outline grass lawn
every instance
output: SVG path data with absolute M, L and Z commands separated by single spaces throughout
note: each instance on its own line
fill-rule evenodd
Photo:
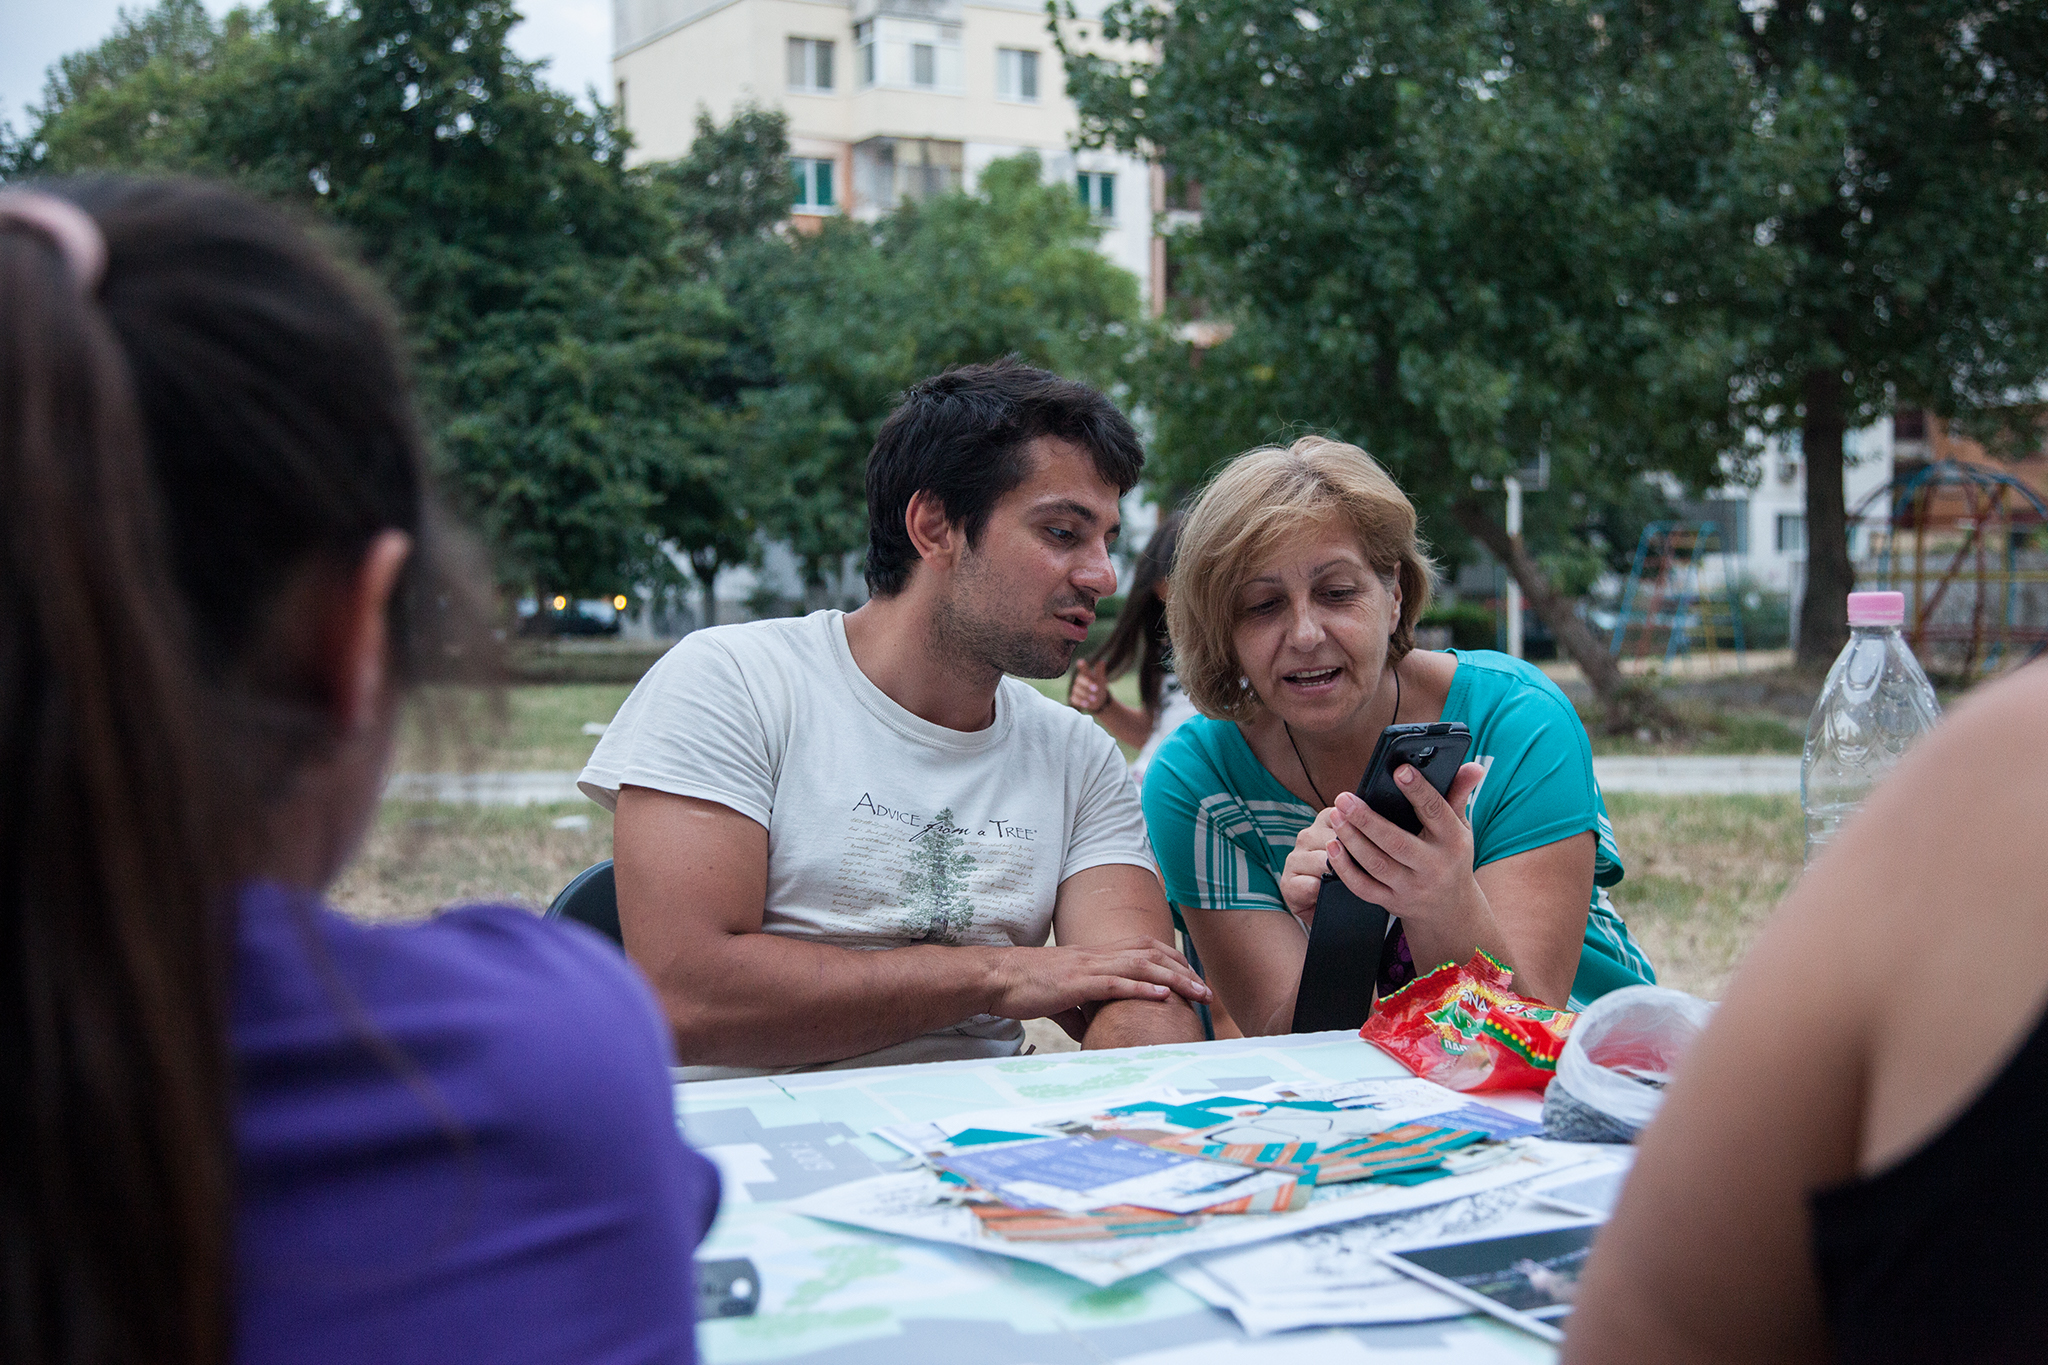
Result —
M 1768 915 L 1798 877 L 1802 864 L 1803 828 L 1796 796 L 1657 796 L 1617 792 L 1606 797 L 1627 875 L 1611 896 L 1658 971 L 1660 982 L 1707 998 L 1717 998 Z
M 1675 797 L 1617 794 L 1608 799 L 1628 874 L 1613 895 L 1667 985 L 1716 998 L 1769 912 L 1800 872 L 1801 836 L 1797 801 L 1790 797 Z M 440 905 L 461 901 L 511 900 L 539 909 L 579 870 L 611 852 L 611 817 L 593 803 L 517 809 L 390 803 L 385 805 L 361 856 L 333 891 L 336 905 L 365 919 L 419 919 Z
M 513 684 L 497 694 L 461 689 L 431 689 L 416 708 L 401 745 L 398 766 L 403 771 L 467 770 L 562 771 L 582 768 L 597 740 L 582 727 L 609 722 L 632 688 L 626 683 Z M 1596 732 L 1590 737 L 1595 755 L 1666 753 L 1731 754 L 1798 754 L 1803 744 L 1804 722 L 1775 709 L 1673 695 L 1668 700 L 1695 728 L 1685 744 L 1654 743 Z M 1112 694 L 1130 706 L 1138 705 L 1136 670 L 1113 682 Z M 1024 680 L 1049 698 L 1064 704 L 1068 682 L 1063 678 Z
M 340 909 L 364 919 L 385 921 L 419 919 L 447 904 L 482 901 L 514 902 L 541 910 L 580 869 L 611 855 L 613 817 L 593 803 L 515 808 L 450 805 L 385 801 L 361 853 L 333 889 L 330 900 Z
M 401 739 L 395 767 L 400 771 L 570 771 L 583 767 L 598 739 L 583 731 L 586 724 L 608 724 L 632 689 L 628 683 L 572 683 L 510 686 L 495 692 L 457 688 L 427 689 L 413 707 Z

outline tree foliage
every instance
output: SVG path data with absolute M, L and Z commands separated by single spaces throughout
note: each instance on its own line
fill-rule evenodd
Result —
M 1148 44 L 1154 60 L 1081 62 L 1073 86 L 1094 138 L 1157 153 L 1203 189 L 1201 226 L 1173 241 L 1191 292 L 1236 325 L 1230 340 L 1204 353 L 1161 356 L 1150 375 L 1164 461 L 1187 484 L 1240 446 L 1303 425 L 1363 443 L 1391 469 L 1441 538 L 1453 524 L 1501 556 L 1598 689 L 1614 694 L 1621 679 L 1538 567 L 1500 528 L 1497 501 L 1476 490 L 1547 453 L 1557 487 L 1621 490 L 1655 470 L 1698 485 L 1718 481 L 1722 454 L 1742 443 L 1729 380 L 1749 339 L 1727 300 L 1729 277 L 1767 278 L 1772 266 L 1753 229 L 1791 193 L 1814 195 L 1805 130 L 1756 106 L 1726 44 L 1692 43 L 1617 55 L 1577 0 L 1507 5 L 1478 0 L 1299 5 L 1290 0 L 1121 1 L 1105 15 L 1103 36 Z
M 1751 6 L 1654 3 L 1604 6 L 1610 41 L 1624 51 L 1706 40 L 1734 44 L 1742 72 L 1760 106 L 1792 111 L 1826 132 L 1811 166 L 1825 192 L 1794 196 L 1758 225 L 1771 265 L 1768 289 L 1752 288 L 1737 300 L 1758 324 L 1737 385 L 1748 418 L 1768 428 L 1799 432 L 1806 466 L 1808 575 L 1799 631 L 1801 663 L 1824 668 L 1846 638 L 1845 595 L 1852 585 L 1843 503 L 1843 433 L 1903 404 L 1980 422 L 1999 412 L 2020 416 L 2030 445 L 2038 441 L 2036 387 L 2048 368 L 2048 40 L 2048 11 L 2038 4 L 1817 0 L 1812 3 Z
M 735 298 L 770 344 L 777 382 L 753 392 L 750 409 L 759 421 L 753 474 L 764 528 L 790 544 L 815 582 L 865 542 L 864 464 L 882 421 L 906 386 L 947 367 L 1014 355 L 1064 374 L 1113 388 L 1144 327 L 1134 279 L 1093 249 L 1099 232 L 1070 188 L 1042 183 L 1039 158 L 1028 153 L 986 166 L 975 194 L 952 194 L 906 205 L 877 224 L 829 219 L 817 233 L 761 243 L 735 264 Z
M 1042 185 L 1036 159 L 994 164 L 976 194 L 944 195 L 868 224 L 835 219 L 814 235 L 782 230 L 794 192 L 782 115 L 745 109 L 721 126 L 701 116 L 687 157 L 630 171 L 611 111 L 581 108 L 505 45 L 517 15 L 509 0 L 281 0 L 213 22 L 198 0 L 164 0 L 123 20 L 103 44 L 59 63 L 29 130 L 0 149 L 8 177 L 114 169 L 219 175 L 326 220 L 392 288 L 411 338 L 443 483 L 493 546 L 502 579 L 539 595 L 605 593 L 678 581 L 675 551 L 709 599 L 719 572 L 748 558 L 762 533 L 788 540 L 814 582 L 824 582 L 866 538 L 862 467 L 880 421 L 906 385 L 947 365 L 1014 354 L 1107 384 L 1135 339 L 1139 313 L 1133 280 L 1092 251 L 1097 231 L 1070 191 Z

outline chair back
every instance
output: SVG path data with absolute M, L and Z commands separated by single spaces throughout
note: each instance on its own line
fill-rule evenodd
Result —
M 604 859 L 581 872 L 558 894 L 546 912 L 546 918 L 572 920 L 588 926 L 623 948 L 623 941 L 618 912 L 613 859 Z

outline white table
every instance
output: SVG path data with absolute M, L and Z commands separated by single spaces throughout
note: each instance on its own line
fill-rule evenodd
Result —
M 726 1198 L 699 1258 L 749 1258 L 759 1271 L 761 1300 L 755 1315 L 706 1321 L 699 1328 L 700 1353 L 708 1365 L 769 1360 L 858 1365 L 1065 1365 L 1069 1362 L 1142 1362 L 1146 1365 L 1335 1365 L 1368 1360 L 1433 1365 L 1552 1361 L 1550 1347 L 1482 1316 L 1400 1326 L 1299 1331 L 1252 1340 L 1230 1318 L 1153 1271 L 1102 1290 L 1028 1262 L 825 1223 L 780 1207 L 786 1200 L 877 1172 L 903 1155 L 871 1134 L 878 1127 L 1021 1104 L 1090 1097 L 1146 1083 L 1223 1092 L 1279 1080 L 1336 1081 L 1408 1074 L 1349 1031 L 1281 1037 L 693 1083 L 676 1087 L 679 1120 L 692 1143 L 721 1166 Z M 1535 1095 L 1486 1095 L 1477 1097 L 1529 1118 L 1541 1107 Z

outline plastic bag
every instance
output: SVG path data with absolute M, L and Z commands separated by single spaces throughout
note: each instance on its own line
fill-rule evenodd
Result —
M 1559 1140 L 1589 1142 L 1630 1142 L 1653 1118 L 1662 1101 L 1664 1086 L 1711 1016 L 1714 1004 L 1679 991 L 1655 986 L 1633 986 L 1607 993 L 1582 1011 L 1558 1062 L 1556 1081 L 1546 1095 L 1544 1118 L 1546 1136 Z
M 1420 977 L 1382 1000 L 1360 1031 L 1361 1038 L 1383 1049 L 1424 1079 L 1460 1091 L 1515 1089 L 1543 1090 L 1551 1080 L 1575 1016 L 1513 992 L 1511 971 L 1480 951 L 1463 966 L 1448 964 Z

